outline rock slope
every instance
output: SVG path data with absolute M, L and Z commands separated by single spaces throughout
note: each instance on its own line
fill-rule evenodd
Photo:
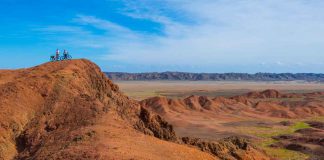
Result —
M 176 136 L 172 126 L 158 115 L 153 114 L 150 110 L 141 106 L 138 102 L 130 99 L 122 94 L 117 86 L 93 63 L 87 60 L 74 60 L 48 63 L 31 68 L 15 70 L 0 70 L 0 159 L 106 159 L 205 159 L 230 159 L 225 157 L 228 153 L 216 154 L 215 149 L 208 151 Z M 256 155 L 260 159 L 269 159 L 262 151 L 249 152 L 244 148 L 234 147 L 238 144 L 228 141 L 235 149 L 235 153 L 249 154 L 241 159 L 255 159 Z M 226 145 L 220 149 L 227 150 Z
M 216 159 L 209 154 L 204 153 L 196 149 L 162 140 L 176 141 L 177 138 L 171 126 L 160 117 L 151 114 L 136 102 L 121 94 L 117 85 L 113 84 L 99 68 L 91 62 L 86 60 L 67 61 L 48 63 L 31 68 L 9 71 L 0 71 L 0 159 L 117 159 L 145 159 L 161 159 L 163 153 L 181 152 L 183 154 L 169 154 L 168 159 L 177 159 L 181 156 L 190 159 Z M 133 145 L 140 142 L 146 141 L 147 144 L 139 144 L 137 149 L 129 148 Z M 152 135 L 159 138 L 154 138 L 146 135 Z

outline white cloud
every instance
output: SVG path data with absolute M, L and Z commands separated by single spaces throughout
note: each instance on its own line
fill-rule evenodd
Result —
M 120 39 L 120 45 L 116 46 L 111 46 L 113 50 L 105 57 L 109 60 L 120 61 L 130 63 L 165 64 L 193 64 L 200 65 L 218 63 L 222 64 L 247 63 L 252 65 L 258 64 L 261 60 L 276 63 L 278 58 L 283 65 L 297 61 L 304 61 L 307 63 L 312 63 L 320 58 L 324 58 L 322 51 L 324 48 L 324 40 L 318 35 L 324 35 L 324 19 L 323 2 L 319 1 L 289 0 L 285 1 L 273 0 L 263 1 L 247 0 L 243 1 L 225 0 L 216 1 L 212 0 L 192 1 L 170 1 L 164 1 L 163 5 L 167 6 L 169 10 L 178 10 L 177 13 L 182 14 L 192 22 L 175 21 L 173 17 L 168 17 L 168 10 L 164 11 L 152 4 L 144 4 L 149 6 L 141 6 L 141 3 L 136 3 L 136 9 L 131 9 L 125 14 L 135 18 L 140 18 L 158 22 L 164 26 L 163 36 L 150 36 L 149 39 L 138 37 L 134 39 L 135 43 L 131 43 L 126 39 Z M 145 8 L 154 8 L 149 10 Z M 142 35 L 144 38 L 148 35 Z
M 62 33 L 79 34 L 88 34 L 89 32 L 85 30 L 80 27 L 73 26 L 57 25 L 51 25 L 49 26 L 36 28 L 32 30 L 35 31 L 46 33 L 48 34 L 53 33 Z
M 269 66 L 265 64 L 275 64 L 283 70 L 288 66 L 298 63 L 303 64 L 298 66 L 312 68 L 312 64 L 322 64 L 324 45 L 323 34 L 324 36 L 324 1 L 318 0 L 266 0 L 262 1 L 252 0 L 201 0 L 197 1 L 179 0 L 137 0 L 133 1 L 124 1 L 126 7 L 120 13 L 135 19 L 142 19 L 158 23 L 162 26 L 161 34 L 142 32 L 131 30 L 131 26 L 124 26 L 95 16 L 79 15 L 73 21 L 80 25 L 89 25 L 106 31 L 107 33 L 97 36 L 90 35 L 84 38 L 85 43 L 89 40 L 94 41 L 100 46 L 107 48 L 107 54 L 103 57 L 105 60 L 137 65 L 141 64 L 154 65 L 173 65 L 186 66 L 190 65 L 201 66 L 243 66 L 258 67 Z M 293 69 L 298 71 L 298 67 Z
M 77 17 L 73 20 L 77 23 L 85 25 L 91 25 L 98 28 L 109 31 L 122 32 L 132 32 L 127 28 L 122 26 L 114 23 L 107 20 L 100 19 L 93 16 L 77 15 Z

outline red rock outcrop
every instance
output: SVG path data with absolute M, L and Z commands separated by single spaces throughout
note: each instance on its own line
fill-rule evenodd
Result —
M 159 116 L 152 113 L 143 108 L 135 101 L 128 98 L 121 93 L 117 85 L 113 84 L 95 64 L 87 60 L 74 60 L 48 63 L 32 68 L 8 71 L 0 71 L 0 159 L 119 159 L 164 159 L 177 159 L 181 157 L 187 159 L 217 159 L 211 155 L 189 147 L 175 143 L 177 139 L 172 127 Z
M 195 146 L 205 152 L 208 152 L 224 160 L 238 160 L 236 159 L 245 160 L 250 160 L 254 159 L 261 160 L 270 160 L 270 158 L 268 158 L 264 152 L 261 152 L 247 141 L 246 139 L 235 137 L 229 137 L 219 141 L 205 141 L 198 138 L 194 138 L 184 137 L 182 139 L 183 143 L 190 145 Z

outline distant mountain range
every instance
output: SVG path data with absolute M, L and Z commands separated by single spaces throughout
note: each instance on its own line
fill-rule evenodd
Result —
M 166 72 L 136 73 L 112 72 L 106 72 L 108 77 L 113 80 L 125 80 L 129 81 L 138 80 L 177 80 L 200 81 L 296 81 L 298 80 L 303 81 L 324 82 L 324 74 L 306 73 L 258 73 L 254 74 L 242 73 L 197 73 L 175 72 Z

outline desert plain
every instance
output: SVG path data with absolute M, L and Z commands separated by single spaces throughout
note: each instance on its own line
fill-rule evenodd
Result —
M 285 116 L 278 112 L 290 112 L 291 108 L 286 111 L 279 110 L 279 104 L 291 104 L 292 109 L 296 105 L 314 105 L 311 103 L 316 103 L 322 107 L 324 100 L 324 95 L 311 97 L 307 96 L 295 96 L 287 97 L 273 96 L 265 90 L 275 92 L 271 94 L 294 94 L 301 95 L 309 93 L 320 92 L 324 92 L 324 84 L 317 82 L 293 81 L 210 81 L 116 81 L 115 83 L 119 85 L 122 92 L 134 99 L 140 101 L 142 105 L 150 107 L 155 106 L 152 110 L 159 114 L 173 125 L 177 135 L 184 136 L 198 137 L 209 140 L 215 140 L 230 136 L 238 136 L 247 138 L 273 158 L 280 159 L 300 160 L 309 159 L 319 159 L 323 158 L 323 142 L 313 143 L 310 137 L 324 138 L 323 130 L 324 116 L 315 113 L 308 116 L 299 115 L 298 113 L 294 116 Z M 183 109 L 184 104 L 196 98 L 199 102 L 213 101 L 224 98 L 239 97 L 248 93 L 259 92 L 263 92 L 271 96 L 249 98 L 250 102 L 254 108 L 262 105 L 265 112 L 255 114 L 245 113 L 244 109 L 237 109 L 240 105 L 224 100 L 220 100 L 220 104 L 227 106 L 233 106 L 233 111 L 216 110 L 211 112 L 200 109 Z M 273 115 L 267 115 L 268 112 L 273 112 Z
M 245 93 L 252 91 L 259 91 L 269 89 L 273 89 L 277 90 L 281 92 L 290 93 L 304 93 L 309 92 L 324 91 L 324 83 L 318 82 L 292 81 L 270 81 L 266 82 L 262 81 L 115 81 L 119 86 L 123 92 L 132 98 L 139 100 L 155 96 L 165 96 L 169 98 L 183 98 L 191 95 L 206 96 L 212 97 L 219 96 L 224 96 L 226 97 L 239 95 Z

